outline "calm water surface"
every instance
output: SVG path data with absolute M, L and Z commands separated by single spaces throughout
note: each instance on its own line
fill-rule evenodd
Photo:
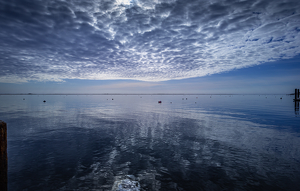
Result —
M 115 181 L 121 179 L 126 175 L 134 175 L 139 182 L 142 190 L 180 191 L 211 190 L 300 190 L 300 119 L 299 110 L 293 101 L 293 97 L 284 95 L 211 95 L 131 95 L 38 95 L 16 96 L 0 95 L 0 119 L 8 123 L 8 185 L 10 191 L 23 190 L 59 190 L 63 191 L 76 190 L 97 190 L 102 191 L 111 190 Z M 159 99 L 162 103 L 158 104 Z

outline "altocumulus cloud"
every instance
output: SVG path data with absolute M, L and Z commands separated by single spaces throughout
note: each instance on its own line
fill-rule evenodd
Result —
M 66 79 L 132 79 L 148 81 L 158 81 L 198 77 L 277 60 L 292 58 L 300 53 L 300 0 L 251 0 L 247 1 L 231 0 L 8 0 L 0 0 L 0 82 L 53 81 L 62 81 Z

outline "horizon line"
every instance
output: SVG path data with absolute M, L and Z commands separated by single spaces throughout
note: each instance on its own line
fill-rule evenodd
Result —
M 269 94 L 261 93 L 255 93 L 251 94 L 247 93 L 246 94 L 236 93 L 0 93 L 0 95 L 294 95 L 294 93 L 287 94 L 285 93 L 280 94 L 278 93 L 267 93 Z

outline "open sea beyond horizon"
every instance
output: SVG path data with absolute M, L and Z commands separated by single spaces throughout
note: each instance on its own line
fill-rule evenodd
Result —
M 100 191 L 120 190 L 122 180 L 129 180 L 137 184 L 131 188 L 126 188 L 122 190 L 173 191 L 226 190 L 299 190 L 300 186 L 300 126 L 299 103 L 293 102 L 293 96 L 287 95 L 0 95 L 0 120 L 7 122 L 8 152 L 8 190 L 45 191 L 83 191 L 87 190 Z

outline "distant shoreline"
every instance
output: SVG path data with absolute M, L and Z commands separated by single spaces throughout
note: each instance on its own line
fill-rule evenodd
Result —
M 45 94 L 41 93 L 6 93 L 4 94 L 0 94 L 1 95 L 295 95 L 293 94 L 284 94 L 286 93 L 278 94 L 211 94 L 207 93 L 203 94 L 199 93 L 200 94 L 194 93 L 138 93 L 140 94 L 136 93 L 89 93 L 85 94 L 81 93 L 65 93 L 67 94 L 61 93 L 50 94 L 48 93 Z

